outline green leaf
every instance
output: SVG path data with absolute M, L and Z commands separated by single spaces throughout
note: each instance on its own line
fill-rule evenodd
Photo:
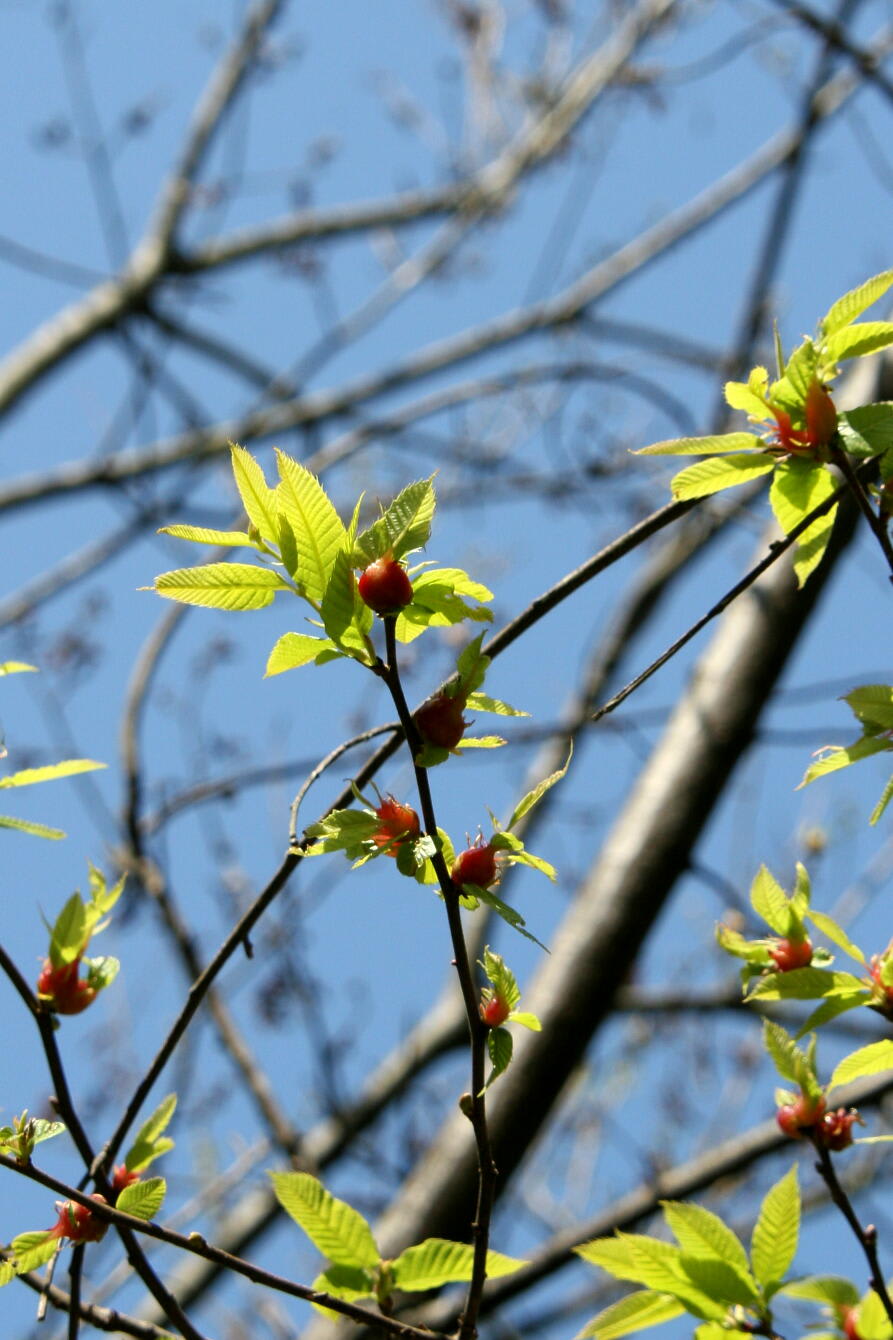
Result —
M 518 849 L 514 849 L 509 852 L 509 863 L 514 864 L 521 864 L 535 870 L 544 875 L 554 884 L 557 880 L 557 873 L 554 867 L 546 860 L 537 856 L 522 847 Z M 493 838 L 493 845 L 499 848 L 501 839 L 514 835 L 500 833 Z
M 11 1246 L 14 1257 L 15 1274 L 21 1274 L 35 1270 L 53 1258 L 60 1246 L 59 1241 L 51 1235 L 49 1231 L 33 1231 L 17 1235 L 13 1240 Z
M 856 1306 L 859 1301 L 859 1291 L 853 1283 L 845 1278 L 834 1276 L 811 1276 L 800 1280 L 796 1280 L 784 1285 L 779 1291 L 784 1296 L 833 1305 Z
M 181 524 L 159 528 L 158 533 L 197 543 L 219 546 L 244 547 L 257 548 L 246 532 L 238 531 L 224 531 Z
M 257 610 L 270 605 L 278 591 L 292 589 L 276 572 L 260 566 L 238 563 L 215 563 L 171 571 L 157 576 L 152 588 L 158 595 L 191 605 L 237 611 Z
M 783 1279 L 795 1257 L 799 1238 L 800 1202 L 797 1164 L 772 1186 L 762 1202 L 752 1236 L 751 1259 L 754 1276 L 763 1288 Z
M 508 1017 L 508 1022 L 514 1023 L 535 1032 L 541 1032 L 543 1027 L 537 1015 L 530 1012 L 521 1012 L 513 1010 Z
M 858 1315 L 858 1325 L 859 1335 L 866 1340 L 889 1340 L 893 1332 L 883 1304 L 877 1293 L 870 1289 L 860 1299 Z
M 679 1243 L 685 1255 L 703 1258 L 715 1257 L 729 1265 L 747 1280 L 750 1275 L 748 1257 L 743 1245 L 734 1233 L 717 1215 L 702 1207 L 691 1203 L 663 1201 L 661 1205 L 665 1220 Z
M 828 512 L 817 518 L 797 539 L 793 565 L 798 584 L 801 588 L 810 575 L 820 564 L 830 542 L 837 514 L 837 503 Z
M 484 903 L 497 913 L 508 924 L 526 938 L 545 950 L 546 946 L 527 930 L 525 920 L 517 910 L 504 902 L 490 889 L 484 889 L 475 885 L 468 884 L 462 886 L 464 892 Z
M 386 509 L 380 518 L 357 538 L 354 548 L 354 557 L 357 566 L 365 565 L 389 553 L 398 560 L 410 552 L 424 546 L 429 538 L 436 502 L 432 478 L 413 482 L 404 488 Z
M 361 1268 L 335 1264 L 330 1266 L 314 1279 L 311 1287 L 315 1290 L 328 1293 L 334 1297 L 352 1302 L 375 1297 L 375 1283 L 371 1272 Z M 313 1303 L 314 1309 L 333 1320 L 342 1321 L 344 1316 L 321 1304 Z
M 851 974 L 840 972 L 833 972 L 806 966 L 783 973 L 773 973 L 760 979 L 753 986 L 748 999 L 780 1000 L 793 999 L 805 1000 L 826 998 L 837 995 L 851 995 L 864 989 L 859 979 Z
M 837 363 L 854 357 L 866 355 L 887 347 L 893 343 L 893 322 L 869 322 L 846 327 L 837 331 L 826 339 L 824 348 L 826 358 L 830 361 Z
M 823 935 L 850 957 L 864 966 L 866 961 L 863 951 L 848 938 L 842 927 L 828 915 L 820 912 L 809 911 L 805 914 L 809 919 Z
M 473 1272 L 474 1248 L 469 1245 L 436 1238 L 431 1238 L 407 1249 L 390 1264 L 394 1286 L 410 1292 L 428 1290 L 449 1283 L 470 1281 Z M 486 1261 L 487 1278 L 503 1277 L 514 1272 L 527 1264 L 524 1260 L 509 1257 L 494 1251 L 488 1251 Z
M 56 764 L 21 770 L 0 779 L 0 789 L 11 789 L 35 784 L 105 768 L 107 764 L 85 759 L 64 760 Z
M 506 827 L 510 830 L 535 806 L 546 792 L 566 775 L 569 766 L 573 755 L 573 745 L 571 744 L 565 766 L 539 782 L 532 790 L 525 795 L 516 807 Z
M 639 455 L 706 455 L 727 452 L 760 451 L 763 445 L 761 439 L 752 433 L 742 432 L 735 432 L 729 434 L 694 437 L 685 437 L 657 442 L 632 453 Z
M 277 461 L 280 478 L 278 493 L 279 502 L 292 528 L 298 551 L 298 580 L 308 598 L 315 602 L 322 601 L 336 558 L 345 547 L 347 534 L 338 514 L 317 478 L 296 461 L 277 448 Z
M 67 836 L 63 830 L 57 829 L 38 823 L 7 816 L 0 815 L 0 828 L 5 828 L 23 832 L 31 835 L 54 840 L 62 839 Z
M 758 1291 L 748 1272 L 745 1276 L 727 1262 L 717 1257 L 691 1256 L 684 1253 L 681 1263 L 687 1277 L 705 1294 L 718 1302 L 751 1306 L 758 1302 Z
M 794 351 L 786 364 L 784 375 L 773 387 L 769 398 L 790 404 L 790 391 L 793 392 L 794 402 L 798 408 L 803 405 L 810 386 L 817 376 L 818 359 L 816 348 L 812 340 L 807 337 Z
M 79 894 L 74 892 L 67 901 L 53 925 L 49 949 L 49 956 L 54 967 L 62 967 L 75 961 L 83 952 L 88 935 L 88 922 L 86 908 Z
M 765 399 L 748 383 L 742 383 L 729 381 L 725 384 L 724 391 L 726 401 L 731 408 L 746 412 L 752 418 L 763 420 L 769 418 L 771 412 Z M 765 369 L 759 369 L 764 373 Z
M 887 451 L 893 446 L 893 402 L 880 402 L 844 412 L 838 416 L 838 431 L 847 453 L 861 457 L 871 457 Z
M 673 1319 L 686 1310 L 677 1300 L 652 1290 L 640 1290 L 625 1297 L 610 1305 L 590 1320 L 578 1334 L 577 1340 L 586 1340 L 591 1337 L 595 1340 L 617 1340 L 621 1337 Z
M 890 750 L 893 746 L 889 740 L 870 737 L 864 737 L 850 746 L 827 746 L 826 750 L 818 751 L 824 755 L 809 767 L 797 789 L 804 787 L 820 777 L 839 770 L 874 754 Z
M 469 736 L 465 735 L 456 743 L 455 749 L 460 750 L 471 748 L 483 748 L 485 749 L 501 747 L 507 744 L 506 738 L 498 736 Z
M 824 466 L 811 461 L 793 458 L 778 462 L 770 491 L 770 504 L 780 527 L 785 534 L 789 534 L 804 518 L 812 510 L 826 500 L 835 492 L 836 484 L 832 476 Z
M 335 644 L 331 639 L 290 632 L 282 635 L 276 642 L 269 655 L 264 677 L 270 677 L 294 668 L 299 668 L 313 661 L 319 663 L 317 659 L 322 652 L 338 652 Z
M 506 1071 L 511 1061 L 513 1052 L 513 1037 L 506 1029 L 499 1027 L 490 1030 L 487 1037 L 487 1044 L 488 1052 L 492 1065 L 492 1070 L 485 1083 L 484 1089 L 488 1088 L 498 1077 Z
M 790 902 L 784 891 L 772 875 L 765 865 L 761 865 L 753 881 L 750 892 L 750 902 L 755 911 L 777 935 L 786 936 L 789 932 L 791 921 Z
M 501 700 L 495 699 L 485 694 L 475 692 L 468 695 L 466 706 L 467 710 L 474 712 L 484 712 L 513 717 L 529 717 L 528 712 L 515 708 Z
M 647 1286 L 670 1294 L 681 1302 L 687 1311 L 702 1319 L 723 1320 L 727 1308 L 698 1287 L 684 1272 L 683 1255 L 679 1249 L 665 1250 L 670 1245 L 642 1235 L 625 1235 L 629 1244 L 632 1262 L 642 1282 Z
M 519 1002 L 521 994 L 515 976 L 505 963 L 504 958 L 490 950 L 488 946 L 484 949 L 481 965 L 488 980 L 493 987 L 496 994 L 512 1009 Z
M 857 718 L 865 727 L 877 727 L 884 730 L 893 729 L 893 685 L 866 685 L 852 691 L 843 697 Z
M 867 1045 L 851 1053 L 839 1062 L 831 1076 L 829 1087 L 834 1088 L 847 1084 L 858 1078 L 877 1074 L 893 1069 L 893 1041 L 882 1040 Z
M 863 989 L 859 992 L 848 996 L 838 996 L 827 999 L 810 1014 L 808 1018 L 798 1031 L 796 1038 L 800 1039 L 810 1032 L 816 1030 L 844 1013 L 868 1003 L 872 997 L 868 989 Z
M 876 275 L 845 294 L 833 304 L 821 322 L 821 329 L 826 336 L 830 335 L 846 326 L 884 294 L 893 284 L 893 270 L 887 270 Z
M 325 630 L 335 645 L 365 663 L 369 662 L 369 652 L 366 641 L 366 635 L 371 626 L 372 612 L 360 599 L 349 556 L 342 550 L 336 555 L 320 608 Z
M 317 1179 L 309 1174 L 296 1172 L 270 1172 L 277 1200 L 322 1253 L 336 1264 L 371 1268 L 378 1264 L 380 1255 L 368 1223 L 355 1209 L 328 1193 Z
M 0 676 L 25 672 L 37 672 L 37 667 L 23 662 L 9 660 L 5 662 L 0 663 Z
M 821 1093 L 814 1066 L 807 1054 L 797 1047 L 794 1041 L 781 1026 L 768 1019 L 763 1019 L 763 1040 L 767 1051 L 781 1077 L 794 1083 L 811 1096 L 818 1097 Z
M 736 455 L 712 457 L 682 470 L 673 477 L 670 486 L 674 499 L 681 501 L 708 496 L 728 488 L 734 487 L 770 472 L 776 467 L 776 457 L 761 452 Z
M 163 1153 L 174 1147 L 174 1142 L 167 1138 L 161 1138 L 172 1118 L 177 1105 L 177 1095 L 172 1093 L 165 1097 L 139 1129 L 135 1137 L 134 1142 L 125 1158 L 125 1167 L 132 1172 L 142 1171 Z
M 155 1218 L 164 1201 L 166 1193 L 166 1181 L 159 1177 L 131 1183 L 119 1193 L 116 1203 L 116 1208 L 147 1222 Z
M 270 488 L 266 481 L 262 468 L 245 448 L 231 443 L 231 462 L 236 485 L 249 520 L 263 538 L 269 542 L 277 543 L 279 534 L 277 498 L 275 489 Z
M 890 801 L 893 797 L 893 774 L 887 782 L 875 807 L 870 817 L 869 821 L 871 825 L 875 825 L 881 817 Z

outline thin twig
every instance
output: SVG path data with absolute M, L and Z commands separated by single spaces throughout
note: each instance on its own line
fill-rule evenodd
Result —
M 826 1185 L 832 1200 L 846 1220 L 864 1253 L 870 1272 L 869 1284 L 880 1299 L 889 1321 L 893 1324 L 893 1302 L 887 1288 L 877 1255 L 877 1234 L 874 1225 L 868 1225 L 863 1228 L 853 1207 L 837 1176 L 829 1150 L 819 1140 L 812 1138 L 818 1159 L 816 1168 Z

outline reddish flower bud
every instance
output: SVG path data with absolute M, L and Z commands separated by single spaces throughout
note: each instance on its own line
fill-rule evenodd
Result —
M 810 940 L 805 937 L 799 941 L 788 938 L 782 938 L 776 941 L 774 945 L 770 946 L 768 951 L 777 971 L 786 972 L 799 968 L 809 966 L 812 960 L 812 946 Z
M 380 828 L 372 834 L 371 840 L 378 847 L 385 850 L 387 854 L 395 857 L 404 842 L 411 841 L 420 835 L 420 824 L 418 815 L 412 807 L 399 802 L 389 794 L 375 812 L 381 823 Z
M 862 1340 L 858 1327 L 858 1307 L 841 1304 L 837 1308 L 839 1324 L 848 1340 Z
M 827 445 L 837 432 L 837 412 L 832 399 L 823 385 L 814 378 L 807 392 L 805 403 L 806 434 L 809 443 L 814 446 Z
M 853 1143 L 852 1126 L 857 1123 L 864 1124 L 855 1109 L 842 1108 L 826 1113 L 817 1129 L 816 1134 L 819 1141 L 825 1148 L 833 1152 L 838 1152 L 848 1147 Z
M 447 749 L 454 749 L 462 738 L 468 724 L 463 715 L 467 700 L 460 696 L 450 697 L 444 693 L 439 693 L 423 705 L 415 715 L 415 722 L 423 738 L 427 743 Z
M 126 1165 L 121 1164 L 114 1167 L 111 1182 L 113 1190 L 117 1195 L 128 1186 L 140 1180 L 140 1173 L 127 1169 Z
M 870 964 L 870 975 L 874 984 L 873 991 L 875 1005 L 886 1013 L 893 1011 L 893 983 L 888 984 L 883 981 L 884 970 L 889 961 L 890 951 L 889 947 L 883 954 L 871 956 Z
M 56 1013 L 64 1015 L 72 1015 L 80 1013 L 92 1003 L 97 993 L 95 988 L 79 978 L 80 966 L 80 958 L 59 968 L 53 967 L 51 960 L 46 959 L 37 981 L 37 993 L 44 1005 Z
M 361 599 L 376 613 L 382 616 L 397 613 L 413 600 L 413 591 L 410 579 L 401 564 L 387 554 L 369 564 L 359 578 L 358 588 Z
M 508 1003 L 497 995 L 493 994 L 490 998 L 481 1001 L 479 1008 L 481 1018 L 488 1028 L 494 1029 L 502 1025 L 508 1017 L 511 1011 Z
M 824 1097 L 812 1098 L 802 1092 L 794 1102 L 780 1106 L 776 1113 L 777 1124 L 785 1134 L 794 1139 L 802 1138 L 805 1132 L 810 1130 L 820 1123 L 825 1114 L 826 1106 Z
M 58 1201 L 55 1206 L 59 1212 L 59 1219 L 49 1232 L 54 1237 L 58 1239 L 66 1238 L 77 1244 L 99 1241 L 104 1235 L 108 1226 L 106 1222 L 95 1217 L 88 1207 L 77 1202 L 67 1201 Z M 92 1196 L 93 1200 L 106 1204 L 105 1198 L 97 1193 Z
M 497 853 L 490 844 L 484 844 L 480 837 L 475 844 L 458 854 L 450 871 L 453 882 L 458 885 L 473 884 L 485 890 L 498 881 Z

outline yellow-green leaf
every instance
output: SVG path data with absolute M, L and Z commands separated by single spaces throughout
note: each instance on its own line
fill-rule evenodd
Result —
M 893 1041 L 885 1039 L 865 1046 L 856 1050 L 839 1062 L 831 1076 L 829 1087 L 836 1088 L 851 1082 L 855 1079 L 880 1073 L 893 1069 Z
M 677 502 L 708 496 L 727 488 L 734 487 L 772 471 L 775 466 L 775 457 L 761 452 L 726 456 L 715 456 L 684 469 L 675 475 L 671 481 L 671 491 Z
M 369 1225 L 360 1213 L 344 1202 L 333 1197 L 314 1176 L 298 1172 L 270 1172 L 276 1196 L 282 1206 L 324 1255 L 337 1264 L 372 1268 L 378 1264 L 380 1256 Z
M 781 461 L 777 467 L 770 491 L 770 504 L 780 527 L 785 534 L 789 534 L 812 510 L 826 500 L 835 492 L 836 484 L 828 470 L 819 463 L 794 458 Z
M 338 651 L 331 639 L 290 632 L 282 635 L 275 644 L 270 653 L 265 672 L 266 678 L 294 668 L 299 668 L 313 661 L 324 651 Z
M 758 451 L 763 445 L 760 438 L 754 434 L 743 432 L 735 432 L 729 434 L 685 437 L 660 441 L 631 453 L 639 455 L 707 455 L 717 453 L 741 452 L 749 450 Z
M 35 822 L 20 819 L 9 816 L 0 816 L 0 828 L 11 829 L 47 839 L 56 840 L 62 839 L 66 837 L 65 831 Z
M 787 935 L 790 927 L 790 909 L 789 900 L 782 888 L 765 865 L 761 865 L 753 881 L 750 892 L 751 905 L 757 913 L 777 935 Z
M 322 600 L 336 557 L 346 544 L 347 532 L 331 501 L 317 478 L 296 461 L 277 449 L 277 459 L 280 478 L 278 493 L 280 506 L 287 517 L 293 531 L 298 551 L 298 579 L 308 597 L 317 603 Z
M 799 586 L 802 587 L 811 573 L 818 567 L 828 547 L 837 515 L 837 503 L 830 510 L 820 517 L 797 538 L 793 567 Z
M 390 1264 L 395 1287 L 409 1291 L 422 1291 L 448 1283 L 469 1281 L 472 1277 L 474 1254 L 473 1246 L 442 1239 L 432 1238 L 407 1249 Z M 487 1278 L 501 1277 L 514 1272 L 526 1264 L 524 1260 L 509 1257 L 494 1251 L 487 1251 Z
M 29 664 L 17 661 L 7 661 L 0 664 L 0 676 L 29 671 L 33 672 L 37 672 L 37 667 Z
M 119 1193 L 115 1208 L 147 1222 L 154 1219 L 163 1204 L 166 1192 L 166 1182 L 162 1177 L 136 1181 L 127 1186 Z
M 216 563 L 171 571 L 160 575 L 155 580 L 153 588 L 159 595 L 187 604 L 233 611 L 246 611 L 264 608 L 270 604 L 278 591 L 292 589 L 276 572 L 260 566 L 238 563 Z
M 800 1201 L 797 1164 L 795 1164 L 768 1192 L 762 1203 L 752 1236 L 751 1251 L 751 1262 L 755 1279 L 764 1287 L 783 1279 L 795 1257 L 799 1237 Z
M 256 548 L 245 532 L 237 531 L 224 531 L 182 524 L 159 528 L 158 533 L 193 542 L 219 546 L 242 547 Z
M 747 413 L 750 417 L 760 420 L 764 420 L 772 415 L 765 399 L 755 392 L 749 384 L 729 381 L 725 385 L 724 391 L 726 400 L 730 407 Z
M 893 285 L 893 269 L 879 273 L 845 294 L 833 304 L 821 322 L 821 327 L 826 337 L 846 326 L 870 306 Z
M 577 1340 L 617 1340 L 621 1337 L 669 1321 L 682 1314 L 685 1309 L 678 1300 L 652 1290 L 640 1290 L 610 1305 L 590 1320 L 578 1334 Z
M 717 1257 L 732 1267 L 746 1278 L 750 1275 L 748 1259 L 743 1245 L 731 1229 L 715 1214 L 703 1207 L 685 1202 L 661 1202 L 665 1220 L 676 1238 L 684 1254 L 699 1257 Z
M 893 322 L 869 322 L 845 327 L 830 335 L 825 343 L 825 353 L 828 359 L 835 363 L 854 357 L 867 355 L 893 344 Z
M 56 764 L 22 770 L 0 779 L 0 789 L 16 788 L 35 784 L 105 768 L 107 764 L 85 759 L 63 760 Z
M 850 746 L 827 746 L 826 750 L 818 751 L 824 755 L 809 767 L 797 789 L 807 785 L 820 777 L 847 767 L 854 763 L 874 754 L 890 750 L 893 745 L 885 738 L 864 737 Z
M 275 489 L 270 488 L 266 481 L 262 468 L 245 448 L 231 443 L 231 462 L 236 485 L 249 520 L 265 540 L 276 543 L 278 538 L 278 521 Z

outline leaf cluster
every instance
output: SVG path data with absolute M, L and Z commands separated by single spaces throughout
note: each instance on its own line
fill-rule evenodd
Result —
M 765 367 L 754 367 L 746 382 L 728 382 L 724 390 L 729 407 L 746 413 L 750 421 L 770 425 L 761 434 L 742 432 L 665 440 L 641 449 L 639 455 L 702 455 L 705 459 L 680 471 L 671 481 L 671 491 L 677 500 L 701 498 L 772 473 L 769 502 L 781 530 L 788 535 L 823 504 L 825 509 L 798 535 L 794 569 L 801 586 L 819 564 L 830 540 L 837 507 L 831 501 L 839 483 L 827 468 L 837 450 L 859 459 L 878 459 L 882 478 L 893 476 L 893 403 L 874 404 L 838 414 L 825 389 L 839 373 L 839 363 L 876 352 L 893 344 L 893 322 L 856 322 L 859 316 L 893 286 L 893 269 L 871 278 L 836 301 L 821 320 L 815 338 L 806 337 L 786 361 L 776 334 L 777 377 L 771 384 Z
M 800 785 L 804 786 L 825 775 L 845 768 L 872 755 L 893 750 L 893 685 L 870 685 L 857 688 L 843 697 L 862 728 L 862 736 L 849 746 L 826 746 L 816 754 L 817 761 L 808 768 Z M 890 776 L 870 817 L 870 824 L 877 824 L 893 796 L 893 775 Z
M 535 1032 L 540 1032 L 542 1027 L 540 1020 L 535 1014 L 516 1009 L 522 995 L 516 979 L 502 957 L 485 946 L 480 964 L 489 985 L 483 988 L 481 994 L 483 1005 L 495 1000 L 503 1003 L 509 1010 L 504 1023 L 513 1023 Z M 509 1067 L 513 1052 L 513 1039 L 511 1033 L 502 1025 L 490 1029 L 487 1039 L 488 1052 L 493 1067 L 484 1087 L 485 1091 Z
M 720 1340 L 731 1335 L 752 1335 L 755 1330 L 772 1333 L 771 1300 L 781 1291 L 797 1250 L 801 1207 L 796 1164 L 771 1188 L 762 1202 L 752 1236 L 749 1255 L 740 1239 L 717 1215 L 702 1207 L 684 1202 L 663 1202 L 664 1221 L 676 1243 L 644 1235 L 618 1232 L 612 1237 L 593 1240 L 575 1249 L 579 1256 L 617 1278 L 644 1286 L 601 1311 L 580 1331 L 580 1339 L 612 1340 L 665 1322 L 686 1313 L 699 1320 L 694 1332 L 696 1340 Z
M 369 1223 L 355 1208 L 331 1195 L 313 1175 L 299 1172 L 270 1172 L 277 1201 L 330 1263 L 314 1280 L 312 1288 L 344 1301 L 375 1300 L 383 1309 L 389 1309 L 394 1292 L 420 1292 L 471 1280 L 475 1253 L 472 1245 L 433 1238 L 404 1250 L 396 1259 L 383 1260 Z M 527 1263 L 490 1250 L 487 1255 L 487 1276 L 492 1278 L 509 1274 Z M 313 1305 L 327 1316 L 336 1316 L 323 1303 Z

